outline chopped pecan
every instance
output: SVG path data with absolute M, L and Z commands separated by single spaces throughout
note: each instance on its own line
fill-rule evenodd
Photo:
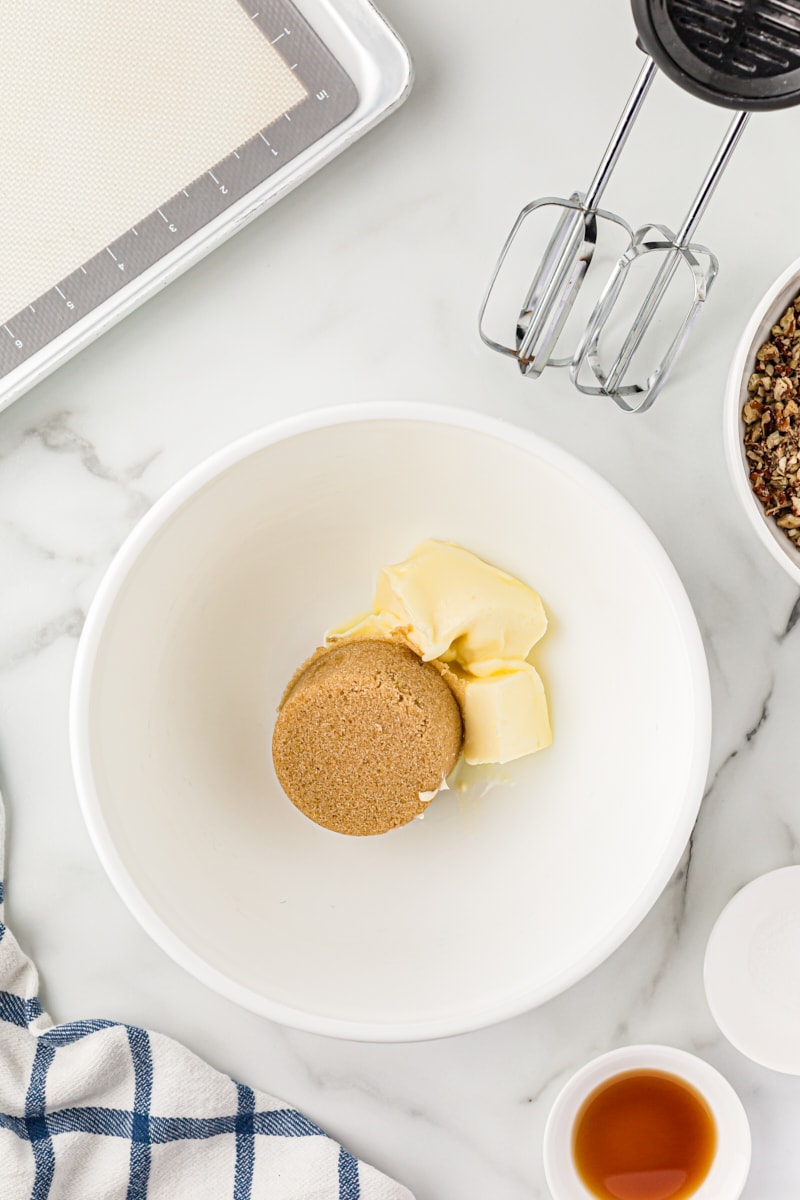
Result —
M 757 349 L 752 371 L 747 383 L 747 396 L 742 408 L 745 450 L 752 488 L 768 515 L 775 517 L 777 525 L 800 547 L 800 398 L 800 294 L 772 326 L 770 339 Z

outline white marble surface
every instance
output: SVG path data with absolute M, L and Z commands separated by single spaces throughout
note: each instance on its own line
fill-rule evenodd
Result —
M 649 415 L 635 419 L 573 394 L 562 376 L 529 384 L 476 339 L 475 310 L 495 255 L 520 204 L 539 194 L 584 187 L 639 65 L 626 1 L 547 4 L 513 0 L 489 8 L 446 0 L 385 0 L 385 10 L 409 43 L 418 73 L 413 97 L 389 121 L 0 417 L 0 773 L 10 824 L 9 921 L 43 972 L 43 1000 L 57 1020 L 103 1014 L 166 1031 L 237 1077 L 288 1098 L 360 1154 L 407 1183 L 419 1200 L 529 1200 L 545 1196 L 540 1134 L 559 1083 L 589 1056 L 629 1041 L 662 1040 L 699 1052 L 725 1072 L 744 1099 L 755 1137 L 749 1200 L 794 1200 L 800 1193 L 796 1129 L 800 1114 L 800 1082 L 755 1067 L 718 1035 L 704 1001 L 700 974 L 704 944 L 717 912 L 742 883 L 767 869 L 798 861 L 800 826 L 796 763 L 800 628 L 792 628 L 798 594 L 746 525 L 726 478 L 721 442 L 721 402 L 726 366 L 740 329 L 765 286 L 796 254 L 797 112 L 755 118 L 701 230 L 722 261 L 722 276 L 675 380 Z M 392 1046 L 341 1043 L 292 1032 L 240 1011 L 184 974 L 153 945 L 124 908 L 95 858 L 77 808 L 66 742 L 70 671 L 84 614 L 106 565 L 138 517 L 185 470 L 232 438 L 284 414 L 340 401 L 427 399 L 493 412 L 554 439 L 590 462 L 630 499 L 661 538 L 686 584 L 706 640 L 716 708 L 711 777 L 692 843 L 675 878 L 637 932 L 603 967 L 558 1000 L 499 1027 L 437 1043 Z M 725 116 L 660 83 L 607 199 L 633 221 L 677 221 L 725 124 Z

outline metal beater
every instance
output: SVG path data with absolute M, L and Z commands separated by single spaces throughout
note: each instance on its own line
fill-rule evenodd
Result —
M 522 374 L 536 379 L 549 367 L 568 367 L 573 384 L 584 394 L 608 396 L 627 412 L 646 411 L 659 394 L 717 275 L 718 263 L 711 251 L 691 240 L 753 110 L 786 107 L 800 102 L 800 0 L 631 0 L 641 46 L 647 51 L 645 62 L 587 192 L 536 200 L 521 211 L 501 252 L 480 309 L 479 327 L 482 340 L 491 348 L 516 359 Z M 737 111 L 677 233 L 660 224 L 647 225 L 634 232 L 622 217 L 597 207 L 659 68 L 688 92 Z M 523 223 L 535 210 L 553 205 L 562 212 L 517 316 L 514 346 L 495 341 L 485 330 L 486 308 L 500 272 Z M 600 220 L 623 228 L 629 243 L 613 270 L 573 352 L 559 354 L 559 340 L 593 258 Z M 655 367 L 641 379 L 631 379 L 633 361 L 678 268 L 689 269 L 692 286 L 691 305 Z M 633 262 L 655 252 L 663 259 L 627 333 L 610 352 L 602 344 Z

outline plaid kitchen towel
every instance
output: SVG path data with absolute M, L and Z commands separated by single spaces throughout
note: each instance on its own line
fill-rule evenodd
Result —
M 352 1156 L 299 1113 L 271 1097 L 228 1079 L 166 1036 L 106 1020 L 83 1020 L 55 1026 L 39 1004 L 37 972 L 4 924 L 3 892 L 0 880 L 0 1200 L 302 1200 L 414 1200 L 407 1190 Z M 0 865 L 4 846 L 4 812 L 0 800 Z

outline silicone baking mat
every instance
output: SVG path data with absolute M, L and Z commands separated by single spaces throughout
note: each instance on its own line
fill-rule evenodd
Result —
M 64 5 L 33 5 L 27 0 L 4 0 L 0 13 L 4 66 L 0 83 L 0 145 L 4 162 L 0 191 L 0 379 L 125 288 L 344 119 L 359 103 L 354 83 L 289 0 L 138 0 L 134 3 L 76 0 Z

